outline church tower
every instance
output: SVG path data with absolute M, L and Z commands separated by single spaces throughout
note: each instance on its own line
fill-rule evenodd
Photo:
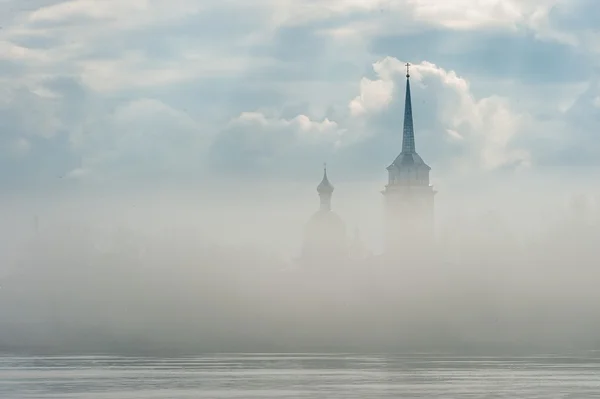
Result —
M 317 187 L 317 191 L 319 195 L 320 199 L 320 211 L 331 211 L 331 202 L 332 196 L 334 189 L 333 185 L 330 183 L 327 174 L 327 170 L 326 165 L 324 165 L 323 176 L 322 180 Z
M 430 184 L 429 175 L 431 169 L 416 152 L 411 100 L 409 64 L 407 62 L 406 87 L 402 148 L 401 152 L 388 168 L 388 182 L 383 192 L 385 199 L 386 216 L 385 249 L 386 253 L 393 255 L 403 255 L 418 249 L 426 249 L 433 243 L 434 233 L 434 196 L 436 192 Z
M 323 172 L 323 179 L 317 187 L 317 191 L 320 198 L 320 207 L 311 218 L 306 227 L 304 241 L 302 251 L 302 259 L 311 266 L 329 260 L 343 259 L 347 254 L 347 240 L 344 222 L 336 213 L 332 211 L 331 202 L 334 187 L 330 182 L 327 175 L 327 170 L 325 165 Z

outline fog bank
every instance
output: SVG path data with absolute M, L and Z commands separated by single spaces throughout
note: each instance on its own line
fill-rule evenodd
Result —
M 318 204 L 313 191 L 297 185 L 283 194 L 277 189 L 243 197 L 228 191 L 223 197 L 174 192 L 111 197 L 99 200 L 83 197 L 41 202 L 5 203 L 2 211 L 17 229 L 4 228 L 3 267 L 0 271 L 0 350 L 4 352 L 53 353 L 170 353 L 293 351 L 499 352 L 557 352 L 600 348 L 600 292 L 597 288 L 600 228 L 594 210 L 594 195 L 551 196 L 552 188 L 533 194 L 497 190 L 477 196 L 456 193 L 441 198 L 437 240 L 425 257 L 390 259 L 377 250 L 383 216 L 377 194 L 364 194 L 371 185 L 337 191 L 333 208 L 344 218 L 350 235 L 354 226 L 360 227 L 364 245 L 372 250 L 359 257 L 323 262 L 307 268 L 297 258 L 304 224 Z

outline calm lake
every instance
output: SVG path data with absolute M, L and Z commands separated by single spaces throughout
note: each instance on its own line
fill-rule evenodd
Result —
M 12 399 L 25 398 L 81 398 L 142 399 L 161 398 L 168 399 L 191 398 L 487 398 L 600 398 L 600 356 L 559 357 L 551 356 L 501 358 L 497 357 L 465 357 L 430 355 L 391 356 L 296 354 L 256 354 L 252 355 L 226 355 L 180 358 L 148 358 L 99 356 L 69 357 L 0 357 L 0 398 Z

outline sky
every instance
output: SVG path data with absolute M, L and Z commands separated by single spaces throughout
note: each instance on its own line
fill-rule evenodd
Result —
M 171 274 L 179 270 L 173 256 L 194 271 L 209 239 L 196 233 L 201 230 L 217 242 L 258 243 L 254 248 L 285 248 L 286 259 L 298 253 L 304 224 L 318 208 L 316 187 L 322 176 L 322 164 L 327 161 L 329 178 L 336 188 L 332 205 L 346 223 L 349 235 L 359 226 L 370 249 L 380 250 L 383 216 L 381 191 L 387 181 L 386 168 L 401 151 L 406 61 L 411 63 L 411 86 L 417 151 L 432 168 L 431 181 L 436 189 L 436 221 L 440 237 L 456 238 L 491 219 L 506 223 L 505 214 L 467 219 L 459 205 L 464 198 L 471 200 L 463 208 L 479 207 L 480 214 L 503 206 L 518 222 L 542 229 L 562 216 L 555 207 L 571 195 L 600 191 L 595 183 L 600 177 L 600 41 L 598 0 L 5 0 L 0 0 L 0 221 L 0 264 L 34 253 L 17 243 L 37 226 L 57 251 L 56 266 L 71 265 L 99 288 L 108 287 L 86 277 L 82 262 L 87 231 L 63 227 L 73 222 L 137 228 L 140 245 L 163 255 L 155 260 Z M 539 264 L 556 262 L 569 267 L 547 280 L 558 285 L 568 276 L 589 283 L 598 276 L 571 273 L 573 256 L 560 258 L 549 240 Z M 540 272 L 531 261 L 530 283 L 520 285 L 523 270 L 510 276 L 516 287 L 538 288 Z M 110 265 L 125 274 L 128 258 L 111 261 L 96 257 L 98 276 Z M 465 236 L 466 247 L 495 238 Z M 250 255 L 234 253 L 227 263 L 243 264 Z M 592 304 L 597 292 L 589 285 L 582 303 Z M 127 242 L 124 235 L 108 233 L 116 243 Z M 551 285 L 542 287 L 552 297 L 558 291 Z M 503 257 L 499 271 L 513 261 Z M 79 304 L 72 297 L 65 294 L 65 303 Z M 578 258 L 584 249 L 574 246 Z
M 600 178 L 600 143 L 596 136 L 600 113 L 600 52 L 595 25 L 599 11 L 592 0 L 445 0 L 259 0 L 251 2 L 236 0 L 67 0 L 0 0 L 0 210 L 3 218 L 31 231 L 35 214 L 48 223 L 51 214 L 59 221 L 92 217 L 118 225 L 139 212 L 138 221 L 129 223 L 157 229 L 161 220 L 209 224 L 229 237 L 245 229 L 244 239 L 285 234 L 257 234 L 253 225 L 271 223 L 273 233 L 285 226 L 294 231 L 284 241 L 299 245 L 303 225 L 319 206 L 315 190 L 325 161 L 334 187 L 333 207 L 346 223 L 349 232 L 360 228 L 376 248 L 382 231 L 383 203 L 380 193 L 387 181 L 386 168 L 401 150 L 406 62 L 411 63 L 413 109 L 417 151 L 432 168 L 431 181 L 436 190 L 436 222 L 440 231 L 469 212 L 485 213 L 503 208 L 514 220 L 541 228 L 541 223 L 561 216 L 570 197 L 580 195 L 600 198 L 593 182 Z
M 432 167 L 434 184 L 451 176 L 467 178 L 507 172 L 580 169 L 592 170 L 599 165 L 600 145 L 596 135 L 600 112 L 600 47 L 595 22 L 600 16 L 594 0 L 445 0 L 258 0 L 251 2 L 236 0 L 67 0 L 1 0 L 0 9 L 0 192 L 34 189 L 43 194 L 68 185 L 92 187 L 102 184 L 204 183 L 221 179 L 317 181 L 323 161 L 329 162 L 332 180 L 385 180 L 385 168 L 400 151 L 404 89 L 404 63 L 412 62 L 413 104 L 418 151 Z

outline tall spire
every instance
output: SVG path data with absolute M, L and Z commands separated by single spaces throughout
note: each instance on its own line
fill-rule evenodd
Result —
M 416 153 L 414 131 L 413 124 L 412 109 L 410 87 L 410 81 L 409 83 L 410 73 L 409 69 L 411 64 L 407 62 L 406 66 L 407 70 L 406 77 L 407 78 L 406 85 L 405 105 L 404 120 L 403 132 L 402 153 Z
M 326 162 L 323 166 L 323 178 L 321 182 L 317 187 L 317 192 L 319 193 L 320 199 L 321 210 L 331 210 L 331 199 L 334 189 L 333 185 L 329 182 L 327 174 L 327 167 Z

